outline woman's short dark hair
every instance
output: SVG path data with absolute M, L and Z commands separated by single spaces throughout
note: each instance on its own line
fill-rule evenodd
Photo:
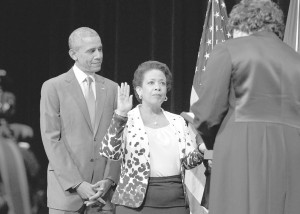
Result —
M 228 21 L 228 28 L 232 33 L 235 29 L 247 33 L 251 33 L 262 30 L 265 30 L 273 32 L 280 38 L 282 39 L 284 34 L 284 16 L 282 11 L 277 4 L 269 0 L 242 0 L 240 3 L 234 6 L 230 14 Z
M 159 70 L 163 72 L 166 78 L 167 90 L 167 92 L 171 90 L 172 82 L 172 75 L 170 71 L 170 70 L 166 64 L 156 61 L 148 61 L 141 63 L 136 70 L 134 74 L 134 77 L 132 82 L 135 95 L 138 101 L 141 102 L 141 100 L 138 95 L 136 91 L 136 87 L 139 86 L 140 86 L 141 88 L 144 77 L 144 74 L 148 71 L 154 69 L 155 69 Z

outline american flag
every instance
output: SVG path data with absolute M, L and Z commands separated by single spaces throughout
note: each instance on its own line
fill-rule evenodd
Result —
M 223 42 L 231 37 L 231 36 L 226 27 L 228 18 L 225 4 L 223 0 L 209 0 L 208 3 L 205 20 L 199 49 L 196 67 L 191 94 L 190 101 L 190 106 L 198 100 L 198 96 L 197 94 L 201 89 L 201 73 L 205 72 L 206 66 L 207 61 L 214 46 L 219 43 Z
M 293 48 L 296 52 L 300 53 L 300 0 L 290 0 L 290 2 L 288 14 L 287 19 L 285 32 L 284 37 L 284 42 L 285 42 Z
M 207 61 L 214 46 L 219 43 L 223 42 L 231 37 L 231 36 L 226 27 L 228 18 L 225 4 L 223 0 L 209 0 L 208 3 L 206 15 L 201 39 L 198 55 L 196 67 L 190 100 L 190 107 L 194 103 L 199 99 L 197 93 L 199 93 L 201 89 L 201 74 L 205 72 L 206 66 Z M 204 189 L 205 179 L 204 173 L 205 169 L 202 163 L 201 165 L 191 170 L 186 170 L 185 182 L 187 189 L 187 193 L 189 197 L 190 206 L 190 210 L 192 214 L 208 214 L 207 205 L 207 200 L 201 207 L 200 205 Z M 183 112 L 182 114 L 187 121 L 189 121 L 187 118 L 191 117 L 190 121 L 194 120 L 193 119 L 194 115 L 190 112 Z M 189 127 L 193 130 L 192 126 L 192 122 L 189 122 Z

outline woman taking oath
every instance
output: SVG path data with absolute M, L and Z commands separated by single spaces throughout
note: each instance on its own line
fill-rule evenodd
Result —
M 184 173 L 184 169 L 192 168 L 200 164 L 203 159 L 203 151 L 192 147 L 190 135 L 185 122 L 181 116 L 165 111 L 161 108 L 162 103 L 167 100 L 166 94 L 171 88 L 172 75 L 169 69 L 165 64 L 155 61 L 148 61 L 141 64 L 134 73 L 133 85 L 136 97 L 141 104 L 131 110 L 132 106 L 132 95 L 129 95 L 130 89 L 128 83 L 122 83 L 119 90 L 118 101 L 118 107 L 113 117 L 111 124 L 100 149 L 100 154 L 115 160 L 122 159 L 121 173 L 119 182 L 111 202 L 117 205 L 116 210 L 116 214 L 133 214 L 137 213 L 150 214 L 162 213 L 167 214 L 188 214 L 189 210 L 185 200 L 185 193 L 183 185 Z

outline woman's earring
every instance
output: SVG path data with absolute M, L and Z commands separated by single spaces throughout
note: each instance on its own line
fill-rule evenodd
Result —
M 142 95 L 139 95 L 139 99 L 142 100 Z
M 165 101 L 169 100 L 168 99 L 167 95 L 164 100 Z

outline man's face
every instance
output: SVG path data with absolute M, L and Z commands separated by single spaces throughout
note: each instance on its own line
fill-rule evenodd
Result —
M 101 40 L 99 36 L 87 36 L 76 42 L 75 46 L 78 47 L 74 50 L 72 50 L 73 53 L 71 57 L 75 60 L 76 65 L 84 72 L 87 73 L 92 74 L 99 71 L 101 68 L 101 66 L 103 58 L 102 45 Z

